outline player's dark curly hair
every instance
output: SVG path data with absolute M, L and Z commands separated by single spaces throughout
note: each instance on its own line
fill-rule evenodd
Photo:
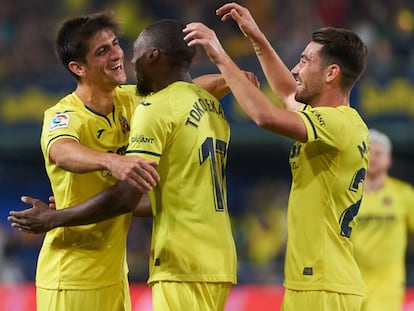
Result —
M 145 38 L 147 45 L 157 48 L 163 53 L 168 56 L 169 63 L 172 67 L 189 68 L 196 51 L 196 47 L 189 47 L 184 39 L 184 34 L 182 30 L 186 27 L 184 24 L 176 20 L 168 19 L 164 19 L 156 22 L 147 27 L 142 34 Z
M 337 64 L 341 68 L 342 74 L 342 89 L 350 89 L 358 80 L 366 68 L 367 58 L 367 48 L 366 46 L 357 34 L 350 30 L 340 28 L 328 27 L 317 29 L 312 35 L 312 41 L 323 45 L 320 51 L 320 55 L 324 65 Z
M 68 71 L 78 79 L 79 77 L 74 74 L 69 70 L 68 66 L 71 61 L 75 61 L 86 62 L 86 55 L 88 51 L 88 40 L 92 37 L 99 31 L 105 29 L 111 29 L 117 36 L 121 30 L 112 12 L 102 12 L 93 14 L 77 17 L 64 21 L 59 30 L 55 44 L 56 53 L 61 62 Z

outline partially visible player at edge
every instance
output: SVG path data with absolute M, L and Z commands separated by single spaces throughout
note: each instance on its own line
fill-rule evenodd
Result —
M 353 254 L 353 247 L 350 239 L 354 218 L 357 214 L 363 193 L 363 184 L 368 162 L 369 135 L 367 127 L 357 111 L 350 107 L 350 91 L 365 69 L 367 53 L 366 46 L 356 34 L 349 30 L 329 27 L 316 30 L 301 55 L 299 63 L 289 72 L 247 9 L 235 3 L 227 3 L 215 12 L 225 20 L 234 19 L 243 33 L 251 42 L 269 83 L 275 93 L 288 109 L 278 107 L 244 77 L 241 71 L 225 51 L 213 31 L 201 23 L 189 23 L 185 31 L 189 46 L 201 45 L 221 72 L 240 106 L 257 125 L 271 131 L 295 139 L 290 154 L 290 165 L 292 173 L 292 182 L 288 208 L 288 237 L 285 264 L 284 295 L 282 310 L 287 311 L 310 310 L 343 311 L 360 310 L 363 294 L 363 281 Z
M 370 129 L 370 156 L 369 165 L 365 179 L 364 196 L 351 238 L 354 245 L 355 258 L 361 271 L 365 286 L 365 293 L 361 311 L 400 311 L 404 300 L 406 271 L 405 270 L 405 259 L 407 243 L 407 236 L 414 233 L 414 188 L 410 184 L 389 175 L 389 170 L 392 164 L 392 143 L 388 136 L 378 130 Z

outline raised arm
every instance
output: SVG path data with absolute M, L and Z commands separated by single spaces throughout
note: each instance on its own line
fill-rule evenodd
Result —
M 250 118 L 259 126 L 302 142 L 307 141 L 307 131 L 304 123 L 297 113 L 278 107 L 252 83 L 248 79 L 224 50 L 214 31 L 210 29 L 202 23 L 191 23 L 183 30 L 186 34 L 185 38 L 190 46 L 198 44 L 202 46 L 213 63 L 215 63 L 225 79 L 237 101 Z
M 193 82 L 200 87 L 205 89 L 215 97 L 218 99 L 220 99 L 226 95 L 230 92 L 230 90 L 224 78 L 221 74 L 205 74 L 207 75 L 202 75 L 193 79 Z
M 222 21 L 232 19 L 236 22 L 243 33 L 250 41 L 258 58 L 266 78 L 274 94 L 278 97 L 285 108 L 293 111 L 297 111 L 301 105 L 294 98 L 296 86 L 295 80 L 289 69 L 285 65 L 255 21 L 248 9 L 236 3 L 228 3 L 217 9 L 216 14 L 222 17 Z
M 218 99 L 220 99 L 229 93 L 230 93 L 230 89 L 226 82 L 225 78 L 220 74 L 206 74 L 193 79 L 193 82 L 200 87 L 206 90 Z M 257 77 L 251 72 L 243 71 L 246 77 L 255 85 L 259 86 L 259 82 Z

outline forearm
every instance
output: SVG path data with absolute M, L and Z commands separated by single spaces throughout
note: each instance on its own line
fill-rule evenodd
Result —
M 57 210 L 56 212 L 51 215 L 50 223 L 52 228 L 90 224 L 105 220 L 127 213 L 134 211 L 141 198 L 142 194 L 126 182 L 118 182 L 118 183 L 86 201 L 75 206 Z
M 249 38 L 260 63 L 266 78 L 272 90 L 278 99 L 279 99 L 286 109 L 290 110 L 297 111 L 300 104 L 294 100 L 294 96 L 296 88 L 296 82 L 290 71 L 283 62 L 263 33 L 256 34 L 255 38 Z
M 151 205 L 148 194 L 146 193 L 144 193 L 141 198 L 136 208 L 134 209 L 133 214 L 134 217 L 153 217 Z
M 220 99 L 229 93 L 230 91 L 225 79 L 219 74 L 206 74 L 208 75 L 203 75 L 193 79 L 193 82 L 200 87 L 205 89 L 215 97 L 218 99 Z
M 49 154 L 50 159 L 59 167 L 71 172 L 80 173 L 85 173 L 93 171 L 109 169 L 110 164 L 113 158 L 117 156 L 116 154 L 102 152 L 91 149 L 73 140 L 65 139 L 56 142 L 50 147 Z
M 253 84 L 245 77 L 243 73 L 227 54 L 223 53 L 220 58 L 220 61 L 217 61 L 216 64 L 226 80 L 234 96 L 239 104 L 246 113 L 258 126 L 294 139 L 302 140 L 296 134 L 295 123 L 290 121 L 294 118 L 299 118 L 295 113 L 281 108 L 277 106 Z

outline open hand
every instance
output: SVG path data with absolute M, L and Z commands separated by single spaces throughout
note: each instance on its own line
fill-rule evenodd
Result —
M 261 32 L 250 12 L 248 9 L 238 4 L 233 2 L 234 3 L 228 3 L 222 6 L 216 10 L 216 15 L 222 16 L 221 20 L 224 21 L 232 19 L 236 21 L 239 27 L 245 36 L 253 39 L 254 40 L 259 36 Z
M 46 232 L 52 229 L 53 227 L 50 220 L 51 213 L 55 213 L 57 211 L 55 209 L 51 208 L 45 203 L 38 199 L 26 196 L 22 196 L 21 201 L 31 206 L 30 208 L 20 211 L 10 211 L 7 219 L 11 222 L 11 226 L 25 232 L 32 233 L 41 233 Z
M 214 31 L 203 24 L 198 22 L 192 22 L 194 23 L 187 24 L 183 31 L 185 34 L 184 40 L 187 41 L 189 46 L 201 45 L 204 49 L 211 61 L 217 65 L 222 61 L 223 61 L 227 54 L 224 50 Z

